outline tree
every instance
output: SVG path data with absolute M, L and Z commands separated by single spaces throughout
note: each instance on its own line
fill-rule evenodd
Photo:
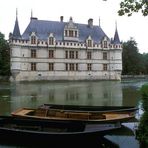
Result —
M 143 57 L 145 69 L 145 74 L 148 74 L 148 52 L 147 54 L 145 53 L 144 52 Z
M 121 16 L 127 14 L 129 16 L 133 15 L 132 14 L 132 13 L 142 11 L 140 12 L 144 15 L 142 16 L 147 16 L 148 14 L 148 0 L 123 0 L 122 2 L 121 0 L 120 7 L 120 11 L 119 9 L 118 14 Z
M 8 42 L 4 39 L 4 36 L 1 32 L 0 35 L 0 75 L 6 76 L 4 75 L 9 76 L 10 74 L 10 50 Z
M 142 58 L 141 55 L 140 55 L 138 50 L 136 41 L 132 38 L 128 41 L 123 43 L 123 52 L 122 56 L 123 62 L 123 69 L 122 74 L 126 75 L 128 74 L 132 74 L 132 75 L 136 74 L 140 74 L 143 73 L 144 65 L 141 59 Z

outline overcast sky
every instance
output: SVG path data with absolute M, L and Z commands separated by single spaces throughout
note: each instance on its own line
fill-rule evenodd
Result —
M 81 23 L 86 24 L 89 18 L 92 18 L 94 22 L 94 25 L 99 25 L 99 16 L 100 18 L 100 22 L 102 28 L 109 38 L 114 37 L 115 27 L 115 23 L 117 20 L 117 25 L 119 36 L 121 41 L 126 41 L 133 37 L 138 44 L 139 52 L 142 53 L 144 52 L 148 53 L 148 17 L 141 16 L 143 15 L 139 13 L 134 14 L 132 17 L 122 16 L 118 16 L 117 12 L 119 9 L 119 4 L 121 0 L 109 0 L 105 1 L 101 0 L 5 0 L 1 0 L 0 17 L 0 31 L 4 34 L 6 39 L 8 39 L 9 32 L 13 32 L 14 25 L 16 17 L 16 7 L 18 11 L 18 17 L 21 34 L 23 33 L 29 23 L 31 14 L 31 9 L 33 13 L 33 17 L 36 17 L 41 20 L 49 20 L 58 21 L 60 20 L 60 16 L 64 16 L 64 21 L 69 21 L 69 17 L 73 17 L 73 21 L 76 23 Z

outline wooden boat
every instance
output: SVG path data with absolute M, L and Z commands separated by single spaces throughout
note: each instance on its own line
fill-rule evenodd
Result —
M 114 111 L 118 112 L 129 111 L 136 111 L 138 108 L 134 106 L 95 106 L 79 105 L 70 105 L 54 104 L 44 104 L 38 107 L 41 108 L 46 108 L 50 109 L 48 108 L 56 109 L 69 110 L 73 110 L 88 111 L 94 111 L 105 112 L 110 111 L 108 112 Z
M 132 107 L 107 107 L 103 111 L 103 107 L 99 107 L 81 106 L 73 106 L 69 105 L 65 106 L 59 105 L 49 105 L 45 104 L 35 109 L 29 108 L 21 108 L 11 113 L 12 116 L 18 117 L 37 118 L 43 119 L 58 120 L 68 120 L 72 121 L 91 122 L 129 122 L 133 120 L 134 119 L 135 121 L 135 113 L 137 109 L 138 108 Z
M 66 120 L 64 121 L 59 121 L 36 119 L 22 118 L 18 118 L 11 116 L 0 116 L 0 142 L 4 142 L 4 141 L 12 143 L 28 143 L 41 144 L 49 144 L 54 146 L 54 148 L 57 144 L 61 146 L 63 144 L 65 145 L 70 143 L 75 145 L 82 143 L 86 144 L 88 141 L 89 145 L 91 143 L 98 142 L 99 137 L 101 137 L 113 131 L 121 128 L 121 125 L 119 124 L 85 124 L 81 122 L 75 122 Z

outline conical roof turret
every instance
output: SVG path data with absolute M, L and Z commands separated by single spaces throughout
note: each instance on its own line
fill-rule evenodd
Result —
M 114 44 L 120 44 L 120 41 L 117 28 L 117 23 L 116 25 L 115 33 L 114 37 L 114 41 L 113 39 Z
M 16 11 L 16 18 L 13 32 L 12 37 L 16 39 L 20 39 L 21 37 L 19 26 L 17 14 L 17 9 Z

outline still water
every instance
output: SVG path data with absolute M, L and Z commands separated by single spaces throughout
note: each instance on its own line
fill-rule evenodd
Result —
M 45 103 L 57 104 L 61 104 L 84 105 L 89 105 L 96 106 L 94 105 L 103 106 L 138 106 L 140 101 L 140 89 L 143 84 L 148 83 L 148 80 L 132 80 L 130 81 L 102 81 L 72 82 L 36 82 L 24 82 L 18 83 L 0 82 L 0 114 L 3 115 L 8 115 L 13 111 L 21 107 L 37 107 Z

